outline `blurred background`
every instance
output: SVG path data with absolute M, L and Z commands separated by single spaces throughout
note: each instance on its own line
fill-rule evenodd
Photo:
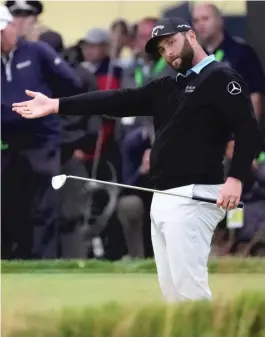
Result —
M 152 257 L 149 211 L 152 197 L 150 193 L 93 185 L 71 180 L 58 192 L 51 188 L 51 176 L 63 173 L 145 187 L 151 187 L 148 176 L 150 151 L 154 138 L 152 120 L 144 116 L 140 118 L 123 118 L 119 120 L 106 117 L 69 116 L 65 117 L 51 116 L 38 120 L 23 120 L 12 112 L 12 103 L 26 99 L 25 89 L 41 92 L 51 97 L 62 97 L 91 91 L 139 87 L 156 78 L 176 75 L 157 54 L 152 58 L 144 53 L 144 47 L 159 17 L 170 16 L 181 16 L 191 23 L 206 51 L 236 70 L 244 77 L 249 87 L 256 116 L 262 129 L 264 140 L 265 46 L 263 34 L 265 30 L 265 1 L 222 1 L 207 3 L 196 1 L 183 2 L 179 1 L 94 1 L 2 1 L 0 17 L 1 27 L 1 155 L 2 259 L 74 258 L 93 258 L 113 260 Z M 211 255 L 265 256 L 265 145 L 257 155 L 244 188 L 242 199 L 245 203 L 244 220 L 228 216 L 218 227 L 213 239 Z M 224 155 L 224 166 L 227 171 L 233 152 L 234 143 L 232 138 Z
M 62 6 L 62 1 L 44 1 L 45 5 L 45 11 L 41 17 L 45 23 L 60 32 L 64 37 L 67 44 L 75 42 L 81 36 L 89 29 L 98 26 L 108 29 L 111 22 L 120 17 L 125 19 L 130 23 L 134 23 L 147 16 L 158 17 L 168 12 L 176 10 L 178 15 L 182 15 L 189 16 L 189 8 L 192 3 L 179 1 L 74 1 L 65 1 Z M 246 20 L 247 6 L 246 1 L 215 1 L 225 16 L 233 17 L 238 22 L 243 21 L 239 28 L 235 23 L 233 29 L 241 30 L 241 35 L 244 30 L 244 26 L 243 22 Z M 58 21 L 58 13 L 63 13 L 63 14 Z

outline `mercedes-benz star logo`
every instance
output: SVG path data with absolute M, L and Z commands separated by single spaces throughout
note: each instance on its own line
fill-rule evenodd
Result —
M 228 92 L 232 95 L 236 95 L 241 93 L 242 90 L 240 84 L 238 82 L 234 81 L 233 81 L 229 83 L 227 87 Z

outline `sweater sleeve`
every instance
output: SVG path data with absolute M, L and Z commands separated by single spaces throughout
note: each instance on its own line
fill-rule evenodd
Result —
M 230 131 L 234 135 L 235 145 L 230 169 L 228 173 L 228 177 L 233 177 L 238 179 L 243 182 L 250 171 L 252 163 L 261 146 L 261 133 L 258 126 L 257 120 L 256 120 L 248 89 L 246 84 L 242 77 L 232 70 L 226 70 L 218 80 L 220 92 L 217 102 L 220 110 L 224 117 Z
M 59 99 L 59 115 L 81 115 L 85 114 L 90 115 L 106 115 L 116 117 L 121 117 L 140 116 L 144 113 L 145 116 L 153 116 L 153 97 L 155 97 L 160 81 L 154 81 L 142 87 L 135 89 L 126 89 L 103 91 L 96 91 L 79 95 Z

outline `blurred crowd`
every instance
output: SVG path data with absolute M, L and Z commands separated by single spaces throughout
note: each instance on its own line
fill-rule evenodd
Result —
M 2 258 L 9 259 L 60 258 L 102 258 L 111 259 L 152 257 L 149 211 L 152 195 L 147 192 L 69 180 L 58 192 L 51 188 L 51 177 L 60 174 L 75 175 L 147 188 L 151 187 L 148 176 L 149 168 L 149 156 L 154 138 L 152 119 L 148 117 L 132 118 L 113 119 L 107 116 L 79 116 L 69 116 L 65 117 L 51 116 L 36 120 L 24 120 L 12 111 L 12 103 L 27 99 L 25 90 L 39 91 L 51 97 L 60 97 L 100 90 L 110 90 L 139 87 L 157 78 L 177 75 L 159 55 L 148 56 L 143 49 L 158 19 L 147 16 L 134 23 L 119 18 L 111 24 L 108 30 L 98 27 L 91 29 L 72 46 L 65 46 L 61 35 L 44 24 L 39 18 L 44 9 L 41 1 L 7 1 L 0 9 L 1 49 L 1 120 L 2 238 Z M 224 62 L 239 72 L 248 84 L 257 120 L 261 121 L 264 108 L 265 78 L 260 61 L 254 50 L 243 40 L 229 35 L 224 26 L 222 14 L 215 5 L 201 4 L 193 7 L 190 14 L 192 26 L 208 54 L 214 54 L 219 62 Z M 265 255 L 265 145 L 257 155 L 244 188 L 242 199 L 245 204 L 243 228 L 229 228 L 226 220 L 218 226 L 212 245 L 212 255 Z M 234 150 L 234 142 L 232 134 L 224 158 L 224 167 L 228 169 Z

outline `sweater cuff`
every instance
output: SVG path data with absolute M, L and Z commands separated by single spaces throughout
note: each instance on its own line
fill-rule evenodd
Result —
M 243 173 L 245 172 L 240 171 L 235 168 L 231 167 L 229 171 L 228 170 L 227 178 L 234 178 L 239 180 L 243 183 L 246 178 L 246 174 Z
M 69 100 L 71 101 L 69 97 L 62 97 L 64 98 L 59 98 L 59 103 L 58 114 L 60 115 L 64 115 L 69 114 L 68 111 L 68 106 L 67 108 Z

